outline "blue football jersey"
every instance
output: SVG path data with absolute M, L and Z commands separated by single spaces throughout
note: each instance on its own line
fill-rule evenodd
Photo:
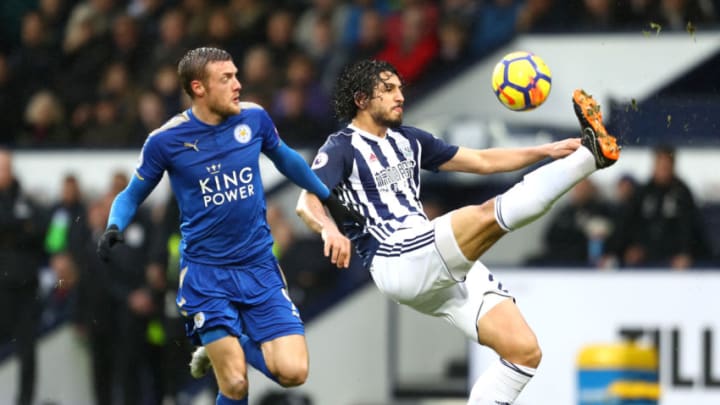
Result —
M 271 249 L 273 242 L 266 219 L 266 205 L 259 164 L 260 153 L 278 148 L 280 140 L 272 121 L 265 110 L 253 103 L 241 103 L 242 111 L 217 125 L 209 125 L 198 120 L 189 109 L 177 115 L 149 135 L 142 149 L 136 171 L 138 179 L 158 182 L 166 171 L 181 212 L 181 249 L 188 260 L 208 265 L 246 265 L 268 260 L 272 255 Z
M 366 217 L 365 228 L 355 227 L 347 230 L 365 264 L 368 265 L 378 246 L 396 230 L 428 221 L 420 200 L 421 169 L 437 171 L 439 166 L 451 159 L 457 153 L 458 147 L 447 143 L 429 133 L 413 127 L 403 126 L 388 130 L 386 137 L 380 138 L 351 125 L 331 135 L 320 149 L 312 164 L 313 170 L 328 188 L 339 191 L 340 199 Z

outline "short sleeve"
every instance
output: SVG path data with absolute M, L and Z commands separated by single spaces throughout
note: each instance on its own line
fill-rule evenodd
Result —
M 353 151 L 348 137 L 341 135 L 335 135 L 328 138 L 326 142 L 319 150 L 312 162 L 311 168 L 326 186 L 331 190 L 350 176 L 353 164 Z
M 449 144 L 443 140 L 427 132 L 417 128 L 411 127 L 402 127 L 403 131 L 408 138 L 417 140 L 422 148 L 420 167 L 424 169 L 437 172 L 439 167 L 454 157 L 460 147 Z
M 161 137 L 158 135 L 150 135 L 146 140 L 141 150 L 136 168 L 136 172 L 141 180 L 158 181 L 162 178 L 166 165 L 166 160 L 161 145 Z
M 275 149 L 279 145 L 280 139 L 278 131 L 268 113 L 263 109 L 258 107 L 256 111 L 258 122 L 258 127 L 262 140 L 262 150 L 263 152 Z

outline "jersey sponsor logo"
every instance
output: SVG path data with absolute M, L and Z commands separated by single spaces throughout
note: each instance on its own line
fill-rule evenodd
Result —
M 414 160 L 405 160 L 393 166 L 391 166 L 375 173 L 374 176 L 376 184 L 381 191 L 390 191 L 388 190 L 396 191 L 401 188 L 403 184 L 407 184 L 408 179 L 412 178 L 414 169 L 416 164 Z
M 319 152 L 313 161 L 311 168 L 314 169 L 318 169 L 323 167 L 327 164 L 329 159 L 327 153 L 323 152 Z
M 252 182 L 254 175 L 251 167 L 244 167 L 239 170 L 231 170 L 228 172 L 223 172 L 221 163 L 216 163 L 206 167 L 206 169 L 210 176 L 199 180 L 198 183 L 200 187 L 203 203 L 206 208 L 210 206 L 219 206 L 229 202 L 246 199 L 254 196 L 255 192 Z
M 248 125 L 244 124 L 238 124 L 234 129 L 234 136 L 235 140 L 242 144 L 246 143 L 250 141 L 252 137 L 252 131 Z

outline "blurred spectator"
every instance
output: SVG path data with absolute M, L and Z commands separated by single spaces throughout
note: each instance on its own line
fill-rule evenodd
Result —
M 17 89 L 19 98 L 16 102 L 27 103 L 32 95 L 44 88 L 53 86 L 53 80 L 58 71 L 58 64 L 59 56 L 58 49 L 52 46 L 47 33 L 45 23 L 38 12 L 33 11 L 23 15 L 20 47 L 15 48 L 10 54 L 8 61 L 12 74 L 13 80 L 23 84 Z M 40 78 L 47 78 L 47 80 L 37 80 Z
M 494 0 L 481 8 L 475 22 L 471 37 L 471 46 L 472 54 L 476 57 L 484 56 L 498 47 L 508 42 L 519 33 L 531 31 L 545 15 L 549 14 L 552 7 L 553 0 Z M 570 6 L 563 3 L 564 8 Z
M 162 398 L 160 370 L 162 364 L 157 347 L 149 342 L 149 325 L 158 310 L 150 288 L 147 284 L 146 273 L 154 227 L 146 208 L 142 207 L 124 233 L 125 243 L 113 250 L 109 263 L 101 262 L 96 253 L 97 240 L 104 230 L 113 196 L 127 185 L 127 178 L 122 172 L 113 175 L 108 193 L 89 205 L 87 213 L 90 236 L 86 241 L 81 275 L 78 284 L 78 298 L 75 316 L 79 328 L 88 338 L 92 363 L 94 397 L 96 405 L 113 404 L 159 404 Z
M 114 99 L 117 103 L 120 119 L 127 121 L 133 121 L 137 114 L 136 106 L 139 91 L 135 84 L 131 79 L 127 66 L 122 61 L 116 61 L 108 64 L 104 70 L 99 83 L 98 94 L 104 97 L 109 97 Z
M 657 10 L 657 15 L 651 20 L 661 25 L 663 29 L 669 30 L 682 31 L 686 30 L 688 23 L 692 23 L 696 27 L 704 25 L 715 21 L 715 16 L 712 4 L 706 1 L 700 0 L 659 0 L 659 6 Z
M 623 174 L 618 180 L 616 184 L 616 188 L 615 193 L 616 203 L 620 206 L 626 206 L 631 203 L 635 196 L 638 186 L 637 181 L 632 175 L 628 174 Z
M 184 322 L 175 304 L 179 283 L 180 261 L 180 213 L 176 198 L 171 193 L 166 203 L 161 206 L 162 210 L 155 234 L 148 267 L 148 284 L 152 289 L 159 309 L 157 314 L 160 321 L 165 338 L 162 347 L 162 381 L 164 398 L 171 403 L 181 404 L 179 395 L 191 378 L 186 359 L 191 357 L 194 347 L 186 337 L 185 332 Z
M 181 0 L 181 7 L 187 19 L 186 24 L 187 33 L 190 38 L 194 40 L 200 39 L 207 32 L 209 23 L 210 15 L 212 13 L 211 0 Z
M 91 29 L 94 35 L 98 36 L 102 36 L 108 33 L 112 25 L 112 21 L 119 11 L 118 5 L 121 0 L 80 0 L 71 10 L 67 26 L 66 36 L 79 25 L 87 23 L 91 24 Z
M 632 30 L 636 30 L 642 27 L 647 27 L 652 18 L 651 16 L 655 14 L 655 8 L 658 6 L 656 0 L 627 0 L 629 1 L 618 2 L 616 5 L 618 26 L 625 29 Z
M 103 95 L 97 101 L 94 107 L 93 118 L 87 128 L 80 136 L 80 143 L 86 147 L 125 147 L 134 146 L 129 143 L 132 138 L 131 127 L 130 123 L 122 117 L 118 103 L 113 97 Z
M 314 57 L 318 58 L 320 53 L 325 53 L 328 46 L 319 44 L 318 39 L 321 38 L 326 41 L 336 39 L 341 40 L 348 16 L 348 7 L 339 0 L 312 0 L 312 6 L 305 9 L 299 17 L 295 31 L 295 39 L 297 43 Z M 317 35 L 318 28 L 326 31 L 321 35 Z
M 274 64 L 270 50 L 265 45 L 257 45 L 247 52 L 241 68 L 240 76 L 240 80 L 242 84 L 241 97 L 246 98 L 251 93 L 257 94 L 259 99 L 271 100 L 277 84 L 276 68 L 281 71 L 283 68 Z M 271 107 L 261 102 L 259 104 L 266 108 Z
M 305 53 L 296 53 L 290 57 L 286 71 L 285 78 L 287 85 L 301 88 L 304 93 L 303 103 L 304 109 L 313 119 L 322 121 L 330 124 L 335 122 L 331 118 L 331 105 L 328 93 L 320 80 L 316 71 L 316 66 L 310 58 Z
M 14 343 L 15 352 L 19 360 L 19 376 L 15 404 L 20 405 L 31 405 L 34 399 L 36 379 L 36 349 L 38 322 L 40 311 L 38 292 L 38 274 L 40 266 L 44 263 L 43 241 L 46 225 L 46 215 L 35 203 L 24 195 L 13 171 L 12 153 L 4 148 L 0 153 L 0 268 L 0 307 L 5 311 L 3 322 L 0 322 L 0 343 Z
M 71 142 L 70 132 L 65 122 L 65 114 L 60 100 L 50 91 L 44 90 L 33 95 L 28 102 L 24 116 L 24 121 L 25 125 L 17 140 L 18 146 L 31 147 L 62 146 Z
M 20 40 L 19 37 L 21 21 L 23 15 L 35 8 L 34 2 L 20 0 L 14 1 L 4 1 L 0 2 L 0 50 L 10 49 L 18 44 Z
M 294 148 L 307 148 L 316 149 L 323 143 L 325 138 L 330 131 L 330 127 L 326 125 L 307 111 L 305 102 L 306 96 L 306 90 L 298 85 L 288 85 L 280 90 L 276 99 L 272 115 L 277 129 L 282 139 L 289 145 Z
M 679 178 L 675 172 L 675 149 L 667 146 L 658 146 L 655 151 L 652 176 L 647 183 L 639 187 L 628 209 L 617 224 L 607 252 L 606 263 L 612 256 L 628 267 L 667 266 L 677 269 L 685 269 L 691 267 L 695 261 L 707 253 L 707 247 L 699 213 L 693 195 L 683 180 Z
M 14 145 L 22 124 L 22 109 L 24 105 L 18 97 L 17 89 L 20 84 L 12 79 L 11 74 L 6 55 L 0 52 L 0 111 L 4 111 L 0 116 L 0 127 L 4 128 L 0 137 L 0 145 Z
M 300 50 L 300 48 L 295 41 L 294 37 L 295 23 L 295 15 L 288 9 L 280 8 L 271 11 L 266 28 L 266 46 L 270 53 L 272 65 L 278 69 L 278 71 L 282 71 L 286 68 L 288 56 Z
M 154 74 L 151 87 L 161 98 L 163 102 L 163 107 L 166 112 L 171 111 L 177 111 L 182 110 L 182 98 L 184 93 L 180 86 L 175 66 L 170 64 L 166 64 L 158 67 Z
M 303 47 L 305 54 L 309 56 L 314 64 L 317 72 L 324 89 L 328 94 L 332 92 L 332 86 L 346 62 L 347 54 L 341 51 L 338 39 L 334 36 L 330 17 L 319 17 L 314 20 L 312 46 Z
M 115 19 L 112 26 L 112 59 L 126 67 L 128 79 L 133 80 L 138 80 L 142 78 L 148 68 L 147 63 L 150 56 L 148 42 L 143 39 L 141 30 L 136 19 L 128 14 L 120 14 Z
M 161 99 L 155 92 L 147 91 L 139 95 L 137 108 L 138 112 L 138 118 L 136 122 L 135 129 L 133 129 L 133 142 L 140 145 L 150 133 L 161 126 L 169 118 Z
M 413 83 L 419 78 L 436 56 L 438 51 L 437 29 L 438 17 L 438 11 L 434 4 L 424 0 L 407 0 L 406 5 L 403 9 L 389 16 L 386 22 L 387 44 L 376 56 L 377 59 L 388 61 L 396 67 L 401 77 L 408 83 Z
M 227 8 L 216 7 L 211 12 L 208 17 L 207 31 L 205 37 L 206 46 L 212 46 L 225 49 L 232 55 L 235 60 L 241 60 L 247 46 L 248 45 L 239 39 L 235 32 L 235 27 Z
M 229 13 L 238 35 L 238 41 L 243 43 L 246 48 L 253 46 L 265 40 L 265 32 L 264 28 L 267 23 L 269 5 L 264 0 L 229 0 Z M 235 60 L 242 60 L 240 58 Z
M 583 0 L 583 7 L 581 8 L 580 15 L 574 19 L 577 29 L 583 31 L 610 31 L 616 27 L 615 1 L 611 0 Z
M 546 227 L 543 236 L 543 250 L 541 254 L 529 260 L 527 264 L 534 265 L 571 266 L 595 266 L 602 255 L 604 242 L 612 230 L 612 211 L 610 205 L 602 199 L 594 183 L 589 179 L 584 179 L 575 185 L 569 195 L 569 201 L 557 210 Z
M 146 81 L 150 81 L 155 70 L 162 66 L 174 66 L 177 62 L 184 54 L 192 42 L 188 37 L 187 28 L 187 20 L 182 10 L 178 8 L 174 8 L 164 12 L 160 20 L 159 31 L 155 44 L 151 52 L 151 59 L 145 68 L 148 76 Z
M 373 58 L 376 55 L 385 47 L 386 41 L 386 37 L 384 29 L 384 16 L 377 10 L 368 8 L 363 10 L 359 18 L 359 25 L 357 39 L 352 43 L 348 49 L 348 54 L 346 58 L 348 63 L 360 60 Z
M 50 220 L 47 234 L 45 236 L 45 249 L 48 254 L 55 254 L 63 252 L 69 252 L 73 261 L 78 262 L 82 253 L 84 240 L 87 227 L 86 216 L 86 207 L 77 177 L 73 174 L 68 174 L 63 177 L 60 196 L 60 200 L 53 205 L 50 210 Z
M 362 31 L 364 30 L 362 20 L 364 15 L 369 12 L 377 13 L 380 17 L 389 12 L 390 6 L 389 1 L 385 0 L 352 0 L 347 6 L 347 15 L 345 24 L 343 30 L 342 38 L 341 42 L 344 48 L 348 47 L 352 47 L 361 42 Z M 381 29 L 377 30 L 376 35 L 385 36 Z M 358 59 L 367 59 L 362 57 Z
M 87 108 L 87 104 L 95 98 L 98 83 L 104 68 L 111 56 L 112 49 L 107 37 L 100 35 L 91 18 L 87 16 L 73 24 L 68 24 L 63 44 L 63 55 L 61 63 L 62 76 L 58 83 L 58 94 L 62 96 L 68 110 L 75 114 L 76 109 Z
M 469 48 L 469 26 L 465 25 L 462 19 L 457 18 L 447 17 L 442 20 L 438 29 L 439 47 L 439 51 L 437 56 L 429 66 L 424 77 L 429 81 L 439 77 L 446 77 L 439 75 L 450 73 L 455 71 L 466 65 L 470 59 Z
M 330 261 L 318 252 L 323 252 L 323 243 L 321 239 L 313 237 L 302 237 L 296 233 L 281 208 L 277 205 L 269 203 L 267 209 L 267 218 L 274 241 L 273 251 L 283 269 L 288 287 L 288 292 L 291 298 L 302 314 L 303 310 L 327 299 L 325 295 L 336 289 L 341 272 Z

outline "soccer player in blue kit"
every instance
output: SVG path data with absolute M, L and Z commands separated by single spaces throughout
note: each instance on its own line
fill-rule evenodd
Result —
M 187 334 L 199 347 L 193 355 L 192 372 L 196 377 L 207 371 L 212 364 L 219 389 L 216 404 L 248 404 L 247 362 L 284 387 L 302 385 L 308 376 L 308 356 L 303 323 L 296 308 L 287 295 L 281 271 L 271 249 L 273 242 L 266 218 L 266 206 L 259 166 L 260 152 L 268 156 L 280 172 L 296 184 L 321 197 L 334 217 L 347 212 L 299 154 L 283 143 L 266 111 L 258 105 L 239 101 L 241 85 L 236 76 L 238 71 L 229 53 L 221 49 L 204 47 L 188 51 L 178 64 L 178 73 L 183 87 L 192 100 L 192 107 L 173 117 L 149 135 L 142 149 L 134 176 L 127 187 L 113 201 L 106 230 L 98 244 L 98 255 L 106 261 L 111 247 L 122 240 L 122 233 L 141 204 L 167 172 L 181 212 L 181 266 L 176 304 L 186 319 Z M 338 237 L 333 243 L 344 248 L 349 250 L 349 243 Z M 339 262 L 333 254 L 332 261 L 340 267 L 348 267 L 347 261 Z
M 524 226 L 547 212 L 555 201 L 575 184 L 598 169 L 610 166 L 619 158 L 619 148 L 614 138 L 604 128 L 599 107 L 592 97 L 579 89 L 573 93 L 573 105 L 581 127 L 581 138 L 572 138 L 528 148 L 474 150 L 449 144 L 420 129 L 402 125 L 403 103 L 402 82 L 393 66 L 383 61 L 364 60 L 346 68 L 338 80 L 334 102 L 337 118 L 350 123 L 347 127 L 330 135 L 315 157 L 312 168 L 329 188 L 337 191 L 341 201 L 365 217 L 365 223 L 346 221 L 337 224 L 327 216 L 319 199 L 309 191 L 302 191 L 297 207 L 298 214 L 308 227 L 332 238 L 325 237 L 325 252 L 334 251 L 341 262 L 349 256 L 346 244 L 332 245 L 341 241 L 339 225 L 353 243 L 378 288 L 391 299 L 425 314 L 445 319 L 474 341 L 493 349 L 500 357 L 473 384 L 468 405 L 511 405 L 533 376 L 541 358 L 541 352 L 535 335 L 526 322 L 510 294 L 478 259 L 506 233 Z M 517 170 L 541 161 L 546 158 L 555 159 L 524 176 L 523 180 L 499 196 L 479 204 L 466 206 L 429 221 L 424 213 L 420 198 L 420 169 L 487 174 Z

